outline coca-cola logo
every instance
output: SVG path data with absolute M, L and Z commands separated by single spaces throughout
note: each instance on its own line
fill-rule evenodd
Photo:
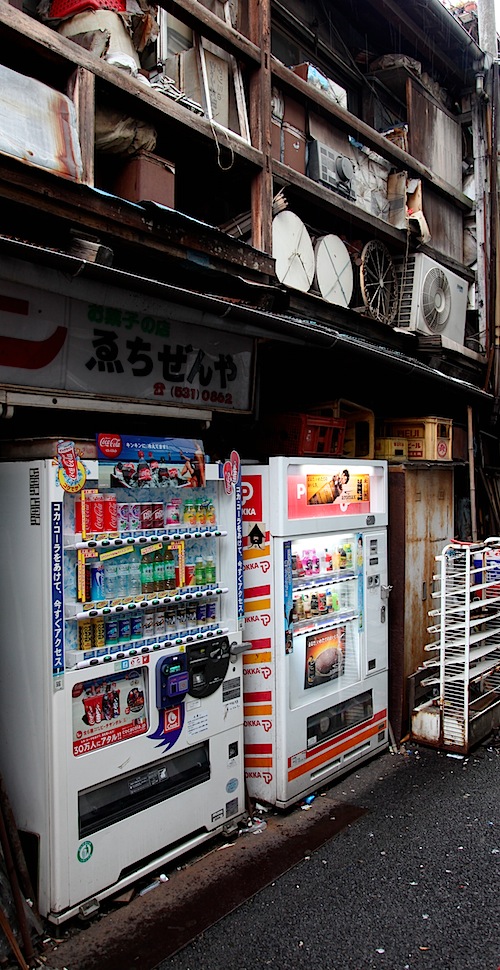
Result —
M 112 459 L 116 458 L 121 453 L 122 447 L 122 440 L 120 435 L 102 434 L 98 434 L 98 448 L 105 457 Z

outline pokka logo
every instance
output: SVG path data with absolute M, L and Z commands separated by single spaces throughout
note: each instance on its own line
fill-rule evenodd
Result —
M 122 449 L 122 440 L 120 435 L 100 434 L 98 436 L 98 447 L 104 456 L 110 459 L 116 458 L 120 453 Z
M 271 676 L 272 672 L 269 666 L 256 666 L 252 667 L 244 668 L 244 675 L 250 675 L 259 674 L 266 680 Z
M 245 624 L 261 622 L 264 627 L 266 627 L 271 623 L 271 618 L 269 614 L 265 613 L 245 617 Z
M 254 727 L 263 729 L 265 733 L 269 733 L 272 729 L 272 724 L 271 720 L 267 719 L 255 719 L 251 720 L 245 719 L 244 724 L 244 728 L 249 728 Z
M 244 776 L 248 779 L 262 779 L 266 785 L 271 784 L 273 780 L 273 776 L 271 772 L 247 771 Z

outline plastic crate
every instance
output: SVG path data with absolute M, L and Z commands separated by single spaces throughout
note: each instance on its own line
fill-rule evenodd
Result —
M 440 461 L 452 461 L 452 419 L 431 416 L 418 418 L 399 418 L 395 419 L 385 418 L 381 421 L 380 437 L 390 437 L 405 438 L 408 443 L 408 456 L 409 460 Z
M 360 405 L 345 399 L 339 399 L 326 403 L 316 408 L 310 409 L 310 413 L 324 417 L 332 417 L 343 420 L 345 424 L 345 431 L 342 454 L 347 457 L 373 459 L 375 455 L 375 421 L 374 412 Z
M 315 414 L 282 413 L 278 415 L 271 416 L 266 424 L 267 432 L 267 451 L 273 455 L 331 457 L 342 455 L 346 423 L 343 419 L 328 417 L 322 417 Z
M 400 461 L 408 459 L 408 442 L 406 438 L 375 438 L 375 456 L 377 459 L 398 460 Z

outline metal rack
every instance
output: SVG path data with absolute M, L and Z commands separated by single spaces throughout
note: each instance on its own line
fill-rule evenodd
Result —
M 435 695 L 412 709 L 410 734 L 413 740 L 458 752 L 465 753 L 500 723 L 500 537 L 491 537 L 480 543 L 449 543 L 436 558 L 440 568 L 434 578 L 436 588 L 432 595 L 438 605 L 428 613 L 434 622 L 427 630 L 435 638 L 424 648 L 430 655 L 422 667 L 430 672 L 419 683 Z

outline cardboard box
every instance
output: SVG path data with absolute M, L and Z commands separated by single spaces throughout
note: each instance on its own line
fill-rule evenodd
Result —
M 151 153 L 143 151 L 139 153 L 127 162 L 114 180 L 113 190 L 117 195 L 130 201 L 139 203 L 149 201 L 173 208 L 175 204 L 175 168 L 173 163 Z
M 282 137 L 282 127 L 281 122 L 278 118 L 271 117 L 271 144 L 272 158 L 278 161 L 282 161 L 282 145 L 281 141 Z
M 306 138 L 304 133 L 292 127 L 284 122 L 282 128 L 282 161 L 291 168 L 300 173 L 305 175 L 306 169 Z
M 375 442 L 375 456 L 377 459 L 398 460 L 400 461 L 408 459 L 408 443 L 406 438 L 377 438 Z
M 283 122 L 301 132 L 305 135 L 306 129 L 306 110 L 303 105 L 287 96 L 284 96 L 284 107 Z
M 436 461 L 452 461 L 452 420 L 432 416 L 422 418 L 384 419 L 380 437 L 389 438 L 403 438 L 407 440 L 408 446 L 408 459 L 413 460 Z

